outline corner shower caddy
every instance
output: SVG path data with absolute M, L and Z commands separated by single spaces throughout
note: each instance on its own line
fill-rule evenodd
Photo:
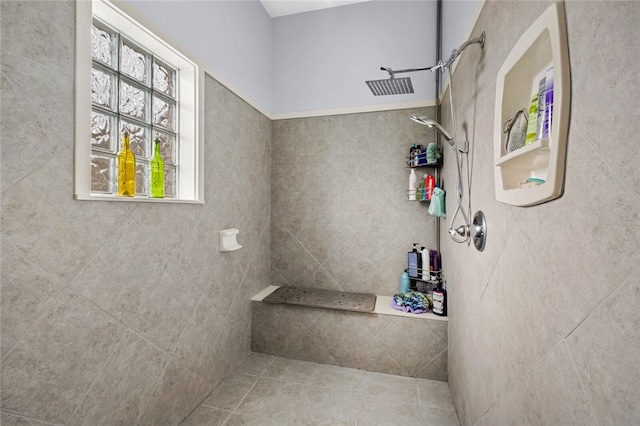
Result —
M 497 200 L 503 203 L 518 206 L 533 206 L 559 197 L 563 193 L 566 149 L 570 107 L 570 75 L 565 17 L 562 3 L 554 3 L 529 27 L 514 46 L 498 73 L 495 109 L 494 134 L 495 191 Z M 550 138 L 538 140 L 531 144 L 507 154 L 505 144 L 507 136 L 502 132 L 503 124 L 513 116 L 515 112 L 523 108 L 528 108 L 531 94 L 537 92 L 538 82 L 549 66 L 553 66 L 554 90 L 553 119 Z M 535 186 L 521 186 L 529 178 L 543 179 L 545 183 Z
M 430 164 L 425 163 L 417 165 L 410 165 L 410 157 L 406 157 L 405 164 L 407 168 L 416 170 L 424 168 L 433 170 L 436 181 L 438 177 L 437 173 L 440 167 L 442 159 L 440 157 L 436 163 Z M 430 203 L 431 200 L 421 199 L 415 201 L 426 203 Z M 410 190 L 407 190 L 407 194 L 406 196 L 408 200 Z M 413 201 L 415 200 L 411 200 L 409 201 Z

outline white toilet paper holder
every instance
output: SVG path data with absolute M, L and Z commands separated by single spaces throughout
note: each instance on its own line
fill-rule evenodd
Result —
M 223 252 L 234 251 L 243 247 L 238 244 L 236 239 L 238 234 L 239 234 L 239 230 L 234 228 L 229 229 L 219 230 L 220 246 L 220 251 Z

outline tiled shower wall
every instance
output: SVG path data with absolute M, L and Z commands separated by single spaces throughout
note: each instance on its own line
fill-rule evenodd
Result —
M 440 318 L 416 318 L 315 308 L 311 307 L 253 301 L 252 306 L 252 350 L 282 357 L 383 373 L 443 381 L 447 381 L 447 321 Z
M 1 219 L 2 297 L 1 316 L 2 425 L 20 421 L 19 415 L 54 423 L 87 424 L 178 424 L 250 350 L 250 297 L 269 284 L 270 262 L 270 121 L 211 78 L 206 76 L 205 205 L 73 201 L 74 89 L 74 2 L 1 2 L 2 122 Z M 243 247 L 240 252 L 224 253 L 218 252 L 218 230 L 238 226 Z
M 428 214 L 426 203 L 407 201 L 409 171 L 405 163 L 411 143 L 426 144 L 434 140 L 433 130 L 409 120 L 410 113 L 421 113 L 435 118 L 435 108 L 414 109 L 273 121 L 272 135 L 273 150 L 272 215 L 272 284 L 277 285 L 290 285 L 389 295 L 399 292 L 399 276 L 406 267 L 407 254 L 414 242 L 435 249 L 435 219 Z M 428 170 L 420 168 L 419 179 Z
M 640 2 L 565 2 L 571 71 L 571 110 L 564 196 L 546 204 L 523 208 L 504 205 L 495 201 L 493 165 L 493 132 L 496 74 L 512 47 L 529 25 L 549 6 L 549 2 L 516 2 L 492 1 L 485 4 L 473 36 L 486 31 L 486 47 L 471 46 L 463 52 L 452 80 L 458 133 L 471 141 L 472 183 L 472 210 L 483 210 L 488 220 L 487 246 L 482 254 L 471 247 L 453 243 L 442 229 L 442 252 L 448 264 L 465 265 L 449 271 L 449 381 L 463 425 L 533 424 L 589 425 L 600 424 L 631 425 L 640 421 L 640 370 L 636 364 L 640 356 L 640 225 L 640 175 L 638 167 L 637 107 L 640 96 L 639 76 L 640 58 L 630 52 L 640 52 Z M 445 182 L 455 182 L 456 174 L 453 158 L 445 157 Z M 445 128 L 452 129 L 447 93 L 443 110 Z M 446 204 L 449 212 L 454 210 L 451 196 Z

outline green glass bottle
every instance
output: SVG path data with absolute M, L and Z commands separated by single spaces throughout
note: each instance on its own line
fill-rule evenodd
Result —
M 130 149 L 130 140 L 129 135 L 126 131 L 123 136 L 123 146 L 117 157 L 118 163 L 118 196 L 134 197 L 136 185 L 135 186 L 136 165 L 134 153 Z
M 160 142 L 157 138 L 154 142 L 154 155 L 150 163 L 151 165 L 151 198 L 164 198 L 164 162 L 161 156 L 160 149 Z

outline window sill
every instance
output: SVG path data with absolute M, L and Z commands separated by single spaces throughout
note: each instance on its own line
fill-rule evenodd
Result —
M 136 197 L 123 197 L 112 195 L 75 195 L 73 199 L 80 201 L 101 201 L 122 202 L 145 203 L 161 203 L 184 204 L 205 204 L 205 202 L 201 200 L 193 200 L 169 198 L 158 198 Z

